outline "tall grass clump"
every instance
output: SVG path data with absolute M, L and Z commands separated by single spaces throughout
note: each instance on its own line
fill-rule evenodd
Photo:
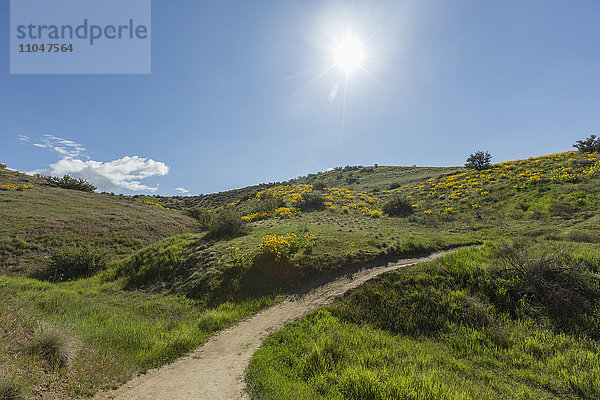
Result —
M 39 356 L 53 369 L 59 369 L 68 365 L 72 357 L 72 350 L 67 338 L 61 333 L 54 329 L 48 328 L 41 328 L 36 333 L 30 344 L 28 349 L 31 354 Z
M 600 276 L 592 272 L 586 262 L 575 258 L 562 250 L 540 253 L 531 249 L 529 242 L 516 242 L 511 244 L 504 244 L 496 246 L 497 265 L 489 271 L 491 275 L 487 282 L 486 290 L 490 298 L 501 311 L 508 311 L 515 315 L 527 314 L 533 317 L 547 317 L 559 331 L 587 335 L 595 339 L 600 339 Z
M 14 376 L 4 376 L 0 377 L 0 400 L 26 400 L 30 399 L 30 392 L 24 382 L 13 375 Z
M 97 248 L 91 245 L 85 245 L 83 246 L 64 246 L 55 251 L 49 259 L 47 267 L 43 270 L 33 274 L 34 277 L 52 281 L 67 281 L 81 278 L 88 277 L 104 269 L 109 261 L 109 255 L 107 251 L 101 248 Z
M 122 260 L 115 263 L 114 269 L 109 270 L 106 276 L 107 280 L 121 277 L 125 277 L 125 288 L 153 288 L 166 286 L 173 288 L 185 276 L 188 269 L 190 255 L 193 251 L 193 246 L 196 241 L 191 234 L 170 237 L 143 249 Z

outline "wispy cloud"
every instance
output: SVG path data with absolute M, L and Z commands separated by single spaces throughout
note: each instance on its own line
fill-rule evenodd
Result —
M 83 178 L 94 184 L 101 191 L 108 191 L 113 192 L 125 189 L 133 191 L 145 191 L 154 192 L 158 190 L 158 186 L 149 186 L 141 181 L 152 177 L 168 175 L 169 168 L 165 163 L 138 156 L 125 156 L 119 159 L 106 162 L 91 160 L 87 153 L 87 149 L 79 143 L 52 135 L 46 134 L 38 140 L 34 140 L 24 135 L 18 135 L 19 140 L 40 148 L 48 149 L 60 155 L 61 159 L 45 168 L 32 171 L 32 173 L 38 173 L 47 175 L 60 176 L 67 174 L 77 178 Z
M 178 187 L 174 189 L 176 191 L 182 194 L 186 194 L 189 193 L 189 190 L 181 187 Z
M 49 134 L 44 134 L 41 139 L 35 141 L 32 146 L 48 149 L 57 153 L 66 158 L 84 158 L 89 159 L 86 148 L 82 145 L 73 141 L 65 139 Z M 18 135 L 19 139 L 24 141 L 31 142 L 32 140 L 28 137 L 24 135 Z

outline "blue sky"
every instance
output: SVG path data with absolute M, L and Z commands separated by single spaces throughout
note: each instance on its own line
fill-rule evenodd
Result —
M 264 182 L 279 181 L 343 165 L 461 165 L 474 150 L 487 150 L 499 161 L 569 150 L 574 141 L 600 131 L 600 1 L 483 1 L 475 0 L 330 2 L 326 1 L 152 1 L 152 73 L 148 75 L 9 75 L 9 1 L 0 2 L 2 25 L 0 32 L 0 161 L 19 171 L 78 172 L 107 191 L 172 195 L 188 190 L 190 194 L 214 192 Z M 361 69 L 348 77 L 337 67 L 318 75 L 332 65 L 332 43 L 349 32 L 362 40 L 366 56 Z M 332 102 L 330 95 L 335 84 L 340 88 Z

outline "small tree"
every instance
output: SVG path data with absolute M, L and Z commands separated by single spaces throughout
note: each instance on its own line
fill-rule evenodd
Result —
M 492 157 L 486 150 L 486 152 L 478 151 L 474 154 L 470 154 L 465 163 L 465 167 L 473 169 L 480 171 L 481 170 L 487 169 L 491 167 L 491 163 Z
M 572 146 L 576 148 L 581 152 L 588 153 L 600 152 L 600 138 L 597 138 L 596 135 L 592 135 L 584 140 L 579 140 Z

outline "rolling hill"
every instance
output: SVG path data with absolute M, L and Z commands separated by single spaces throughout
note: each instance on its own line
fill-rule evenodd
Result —
M 416 269 L 415 276 L 399 272 L 363 286 L 333 305 L 278 333 L 257 352 L 247 379 L 256 398 L 280 398 L 283 390 L 300 398 L 386 396 L 415 393 L 416 398 L 433 394 L 450 398 L 545 396 L 592 397 L 600 393 L 592 384 L 570 383 L 576 374 L 564 375 L 558 384 L 544 386 L 544 382 L 558 379 L 559 367 L 533 380 L 541 367 L 520 370 L 508 361 L 528 340 L 545 355 L 560 340 L 565 350 L 594 361 L 598 356 L 594 339 L 597 288 L 591 287 L 579 310 L 571 331 L 547 308 L 548 300 L 524 296 L 529 285 L 487 267 L 503 265 L 502 243 L 519 237 L 533 253 L 521 256 L 526 267 L 547 256 L 547 249 L 559 249 L 577 262 L 564 264 L 553 279 L 540 281 L 571 294 L 573 287 L 557 281 L 579 285 L 596 279 L 599 230 L 600 155 L 567 152 L 492 165 L 489 169 L 397 167 L 347 167 L 279 183 L 260 185 L 211 195 L 186 197 L 126 196 L 80 192 L 51 186 L 44 180 L 4 169 L 0 173 L 0 215 L 4 223 L 0 229 L 0 320 L 6 328 L 0 332 L 0 355 L 7 380 L 0 386 L 41 396 L 81 396 L 125 382 L 137 371 L 165 364 L 204 342 L 212 334 L 271 305 L 299 284 L 315 277 L 324 279 L 360 266 L 458 246 L 483 245 Z M 351 351 L 361 357 L 386 344 L 392 353 L 380 355 L 385 361 L 414 347 L 420 352 L 408 366 L 352 358 L 348 351 L 331 345 L 337 341 L 352 350 L 357 338 L 372 335 L 379 341 Z M 510 344 L 500 360 L 489 344 L 478 349 L 481 360 L 472 361 L 468 353 L 448 353 L 471 344 L 471 335 Z M 95 259 L 102 259 L 93 273 L 56 275 L 39 272 L 73 269 Z M 429 327 L 425 321 L 394 317 L 377 311 L 388 309 L 399 316 L 419 313 L 437 323 Z M 500 370 L 505 382 L 491 391 L 481 383 Z M 279 365 L 281 352 L 301 350 L 313 359 L 289 352 L 298 362 Z M 552 361 L 576 370 L 584 365 L 564 354 Z M 328 331 L 318 340 L 313 333 L 325 324 L 339 327 L 340 336 Z M 585 265 L 577 276 L 558 274 L 579 264 Z M 282 348 L 283 338 L 297 344 L 293 350 Z M 452 367 L 437 361 L 427 364 L 430 359 L 452 359 Z M 387 368 L 394 371 L 387 380 L 378 375 Z M 526 382 L 515 391 L 507 390 L 516 381 Z M 448 376 L 438 385 L 433 377 L 437 374 Z M 454 368 L 474 378 L 459 378 Z M 347 389 L 329 392 L 327 385 Z M 546 310 L 539 319 L 531 311 Z M 593 379 L 596 369 L 581 379 Z M 326 365 L 335 367 L 328 376 Z

